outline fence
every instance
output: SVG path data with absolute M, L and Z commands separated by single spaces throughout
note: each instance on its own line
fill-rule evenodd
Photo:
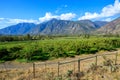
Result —
M 120 63 L 119 60 L 119 53 L 117 52 L 110 52 L 112 53 L 100 54 L 99 54 L 83 58 L 81 58 L 73 60 L 68 61 L 52 62 L 48 62 L 38 63 L 40 62 L 28 63 L 22 64 L 22 63 L 18 65 L 13 65 L 6 63 L 0 65 L 0 80 L 10 80 L 8 79 L 17 80 L 33 80 L 31 79 L 38 80 L 64 80 L 68 79 L 73 80 L 77 80 L 89 78 L 94 78 L 94 80 L 97 80 L 98 77 L 95 77 L 88 73 L 95 73 L 94 75 L 99 74 L 104 74 L 105 71 L 102 66 L 106 66 L 104 68 L 108 67 L 107 68 L 108 72 L 110 72 L 114 69 L 112 68 L 117 68 L 113 65 L 118 65 Z M 97 71 L 99 71 L 98 72 L 94 72 Z M 101 71 L 103 72 L 100 73 L 100 72 Z M 107 66 L 106 64 L 107 61 Z M 100 69 L 100 71 L 99 70 L 97 69 Z M 98 79 L 100 80 L 100 78 Z
M 91 65 L 98 66 L 98 65 L 101 66 L 106 65 L 102 62 L 105 62 L 106 59 L 108 59 L 108 61 L 112 60 L 112 62 L 111 63 L 109 62 L 108 63 L 112 64 L 110 65 L 114 64 L 112 65 L 116 65 L 118 64 L 117 60 L 118 62 L 118 52 L 112 52 L 110 53 L 102 54 L 98 54 L 93 56 L 82 58 L 75 60 L 63 62 L 49 63 L 42 63 L 44 64 L 34 63 L 33 66 L 33 74 L 34 78 L 41 78 L 41 80 L 53 80 L 57 78 L 57 79 L 61 79 L 64 80 L 69 78 L 73 80 L 78 80 L 84 75 L 83 71 L 84 73 L 86 69 L 86 72 L 91 66 L 94 67 Z M 42 74 L 45 74 L 40 76 L 40 73 L 38 72 L 35 72 L 41 67 L 42 70 L 39 72 L 42 72 Z M 112 67 L 111 66 L 110 71 L 112 71 Z M 116 56 L 113 56 L 114 55 Z

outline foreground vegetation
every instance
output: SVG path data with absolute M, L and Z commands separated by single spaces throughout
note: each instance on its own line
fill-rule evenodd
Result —
M 109 53 L 105 55 L 103 52 L 103 55 L 97 57 L 97 65 L 95 60 L 96 58 L 93 54 L 93 56 L 94 57 L 90 58 L 90 55 L 86 55 L 86 58 L 83 54 L 81 57 L 85 59 L 80 61 L 80 68 L 78 65 L 79 58 L 78 60 L 76 60 L 73 58 L 72 58 L 69 60 L 67 59 L 63 61 L 60 61 L 61 64 L 55 62 L 56 61 L 46 62 L 35 62 L 33 67 L 33 63 L 18 63 L 14 62 L 10 63 L 11 62 L 6 62 L 2 64 L 0 64 L 0 80 L 10 80 L 8 79 L 17 80 L 120 80 L 120 69 L 119 65 L 120 61 L 120 53 L 117 53 L 117 59 L 115 59 L 116 54 L 115 53 L 120 51 L 116 51 L 112 52 L 107 52 Z M 117 62 L 115 65 L 115 61 L 117 60 Z M 112 55 L 107 55 L 110 54 Z M 89 57 L 90 59 L 88 59 Z M 59 66 L 57 65 L 59 64 Z M 63 63 L 65 64 L 62 64 Z
M 42 60 L 46 60 L 58 58 L 63 57 L 74 57 L 75 55 L 86 54 L 93 54 L 99 51 L 104 50 L 110 51 L 111 50 L 115 50 L 116 48 L 120 48 L 120 38 L 118 37 L 90 37 L 85 38 L 81 37 L 57 37 L 55 38 L 51 38 L 42 40 L 35 40 L 21 41 L 5 42 L 1 42 L 0 45 L 0 61 L 4 61 L 17 60 L 23 60 L 31 61 Z M 29 35 L 28 36 L 29 38 Z

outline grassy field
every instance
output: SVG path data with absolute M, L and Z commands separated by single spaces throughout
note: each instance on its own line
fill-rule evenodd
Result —
M 80 64 L 80 73 L 78 70 L 78 61 L 76 61 L 76 60 L 92 56 L 94 56 L 94 54 L 90 54 L 78 56 L 74 58 L 68 58 L 60 60 L 57 59 L 55 60 L 50 61 L 50 60 L 46 62 L 34 62 L 35 66 L 35 71 L 34 70 L 33 72 L 33 68 L 32 63 L 27 63 L 11 62 L 6 62 L 2 64 L 0 64 L 0 80 L 11 80 L 9 79 L 16 80 L 78 80 L 77 77 L 78 71 L 80 74 L 80 80 L 120 80 L 120 66 L 119 68 L 120 60 L 120 51 L 114 51 L 110 52 L 106 51 L 107 52 L 101 52 L 96 54 L 98 55 L 102 55 L 104 56 L 99 56 L 97 57 L 98 61 L 97 62 L 97 66 L 95 63 L 95 57 L 81 61 Z M 59 78 L 58 75 L 58 63 L 57 65 L 56 61 L 60 61 L 60 63 L 70 62 L 65 64 L 60 64 L 59 67 Z M 117 65 L 114 65 L 115 60 L 116 52 L 118 53 Z M 110 54 L 111 52 L 111 55 L 104 55 L 106 54 Z M 76 62 L 71 62 L 71 61 L 75 61 Z M 35 77 L 34 76 L 34 72 L 35 72 Z M 117 66 L 118 64 L 118 68 Z
M 94 54 L 102 50 L 107 51 L 114 50 L 118 48 L 120 48 L 120 38 L 114 37 L 92 37 L 88 38 L 72 37 L 62 37 L 58 38 L 55 38 L 42 40 L 38 40 L 22 41 L 5 42 L 0 42 L 0 60 L 1 62 L 6 61 L 15 60 L 23 62 L 26 61 L 34 61 L 41 60 L 41 61 L 54 59 L 64 57 L 62 58 L 71 57 L 75 57 L 75 55 L 88 54 Z
M 62 61 L 68 61 L 68 59 L 71 60 L 82 58 L 86 56 L 90 56 L 95 54 L 98 52 L 103 51 L 111 51 L 116 50 L 120 48 L 120 38 L 118 37 L 92 37 L 88 38 L 74 37 L 59 37 L 61 38 L 56 38 L 40 40 L 21 41 L 5 42 L 0 42 L 0 60 L 1 62 L 8 61 L 6 62 L 1 64 L 0 76 L 0 80 L 4 80 L 3 79 L 7 80 L 11 79 L 16 80 L 26 80 L 24 79 L 42 80 L 46 79 L 47 80 L 58 80 L 57 74 L 58 70 L 58 66 L 57 64 L 53 65 L 47 64 L 43 65 L 39 65 L 39 62 L 37 64 L 37 61 L 42 61 L 40 63 L 43 61 L 47 62 L 46 60 L 53 62 L 53 63 L 57 61 L 62 58 Z M 113 60 L 113 63 L 109 66 L 104 66 L 104 63 L 108 63 L 107 60 L 104 60 L 103 57 L 98 57 L 98 66 L 94 66 L 95 58 L 86 60 L 81 62 L 81 68 L 80 66 L 81 71 L 84 75 L 81 77 L 82 79 L 95 80 L 118 80 L 120 79 L 119 74 L 120 76 L 120 68 L 118 68 L 113 65 L 111 65 L 114 64 L 115 56 L 116 55 L 112 55 L 107 57 L 105 57 L 111 60 Z M 63 79 L 60 80 L 65 80 L 69 79 L 73 80 L 77 80 L 76 74 L 78 71 L 78 62 L 73 62 L 75 63 L 70 63 L 62 65 L 60 65 L 60 77 L 61 75 Z M 34 76 L 37 78 L 33 79 L 33 67 L 32 63 L 18 63 L 21 62 L 25 62 L 28 61 L 36 61 L 35 70 L 36 75 Z M 111 71 L 111 66 L 117 70 L 114 72 Z M 16 62 L 17 60 L 17 63 L 13 64 L 10 62 L 9 64 L 9 61 Z M 118 59 L 120 59 L 120 55 L 118 55 Z M 117 63 L 120 63 L 120 60 L 118 60 Z

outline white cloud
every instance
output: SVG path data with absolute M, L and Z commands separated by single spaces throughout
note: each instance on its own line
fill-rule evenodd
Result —
M 113 20 L 111 19 L 113 18 L 108 18 L 101 20 L 104 21 L 108 21 L 108 22 Z
M 112 5 L 108 5 L 104 7 L 101 11 L 101 13 L 99 13 L 93 12 L 95 13 L 86 12 L 84 16 L 80 17 L 79 20 L 86 19 L 95 19 L 100 18 L 98 19 L 103 18 L 108 18 L 114 16 L 118 14 L 120 14 L 120 4 L 119 0 L 115 0 L 115 3 Z
M 8 26 L 13 25 L 20 23 L 26 22 L 27 23 L 36 23 L 36 24 L 40 22 L 37 20 L 29 19 L 31 20 L 23 19 L 16 19 L 4 18 L 0 18 L 0 29 Z
M 99 14 L 95 13 L 86 12 L 85 15 L 85 16 L 80 17 L 79 20 L 88 19 L 92 19 L 100 17 L 99 16 Z
M 0 18 L 0 29 L 8 26 L 13 25 L 20 23 L 26 22 L 27 23 L 34 23 L 38 24 L 44 22 L 45 21 L 52 20 L 50 19 L 54 18 L 62 20 L 72 20 L 70 19 L 75 18 L 76 14 L 71 13 L 67 13 L 59 15 L 51 15 L 53 14 L 49 12 L 47 13 L 46 13 L 44 17 L 40 17 L 38 20 L 28 19 L 18 19 L 4 18 Z
M 72 13 L 67 13 L 65 14 L 61 14 L 59 17 L 59 19 L 64 20 L 70 20 L 76 17 L 76 14 Z
M 1 22 L 0 23 L 4 22 L 9 23 L 14 23 L 15 24 L 24 22 L 29 23 L 38 23 L 38 20 L 28 19 L 30 20 L 24 19 L 16 19 L 4 18 L 0 18 Z
M 52 15 L 52 13 L 48 12 L 47 12 L 44 17 L 40 17 L 39 20 L 41 22 L 47 21 L 52 19 L 53 18 L 59 19 L 62 20 L 70 20 L 76 17 L 76 14 L 72 13 L 67 13 L 59 15 Z
M 3 20 L 5 18 L 0 18 L 0 20 Z
M 47 12 L 44 17 L 40 17 L 39 20 L 41 22 L 47 21 L 53 18 L 57 18 L 59 16 L 53 15 L 49 12 Z
M 36 23 L 37 25 L 38 21 L 39 20 L 28 19 L 30 20 L 24 19 L 9 19 L 9 22 L 7 23 L 24 23 L 22 22 L 31 23 Z
M 4 20 L 4 18 L 0 18 L 0 21 Z

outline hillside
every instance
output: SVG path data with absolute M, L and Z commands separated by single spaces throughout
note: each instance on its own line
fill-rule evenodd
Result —
M 120 34 L 120 17 L 110 22 L 106 25 L 97 30 L 96 33 L 101 34 Z
M 32 23 L 18 23 L 20 24 L 10 26 L 3 29 L 0 29 L 0 34 L 7 35 L 19 35 L 32 34 L 37 35 L 35 34 L 50 35 L 61 35 L 66 34 L 64 35 L 69 35 L 74 34 L 72 35 L 79 34 L 83 34 L 87 33 L 88 34 L 97 29 L 101 27 L 102 26 L 103 26 L 108 22 L 101 21 L 95 22 L 89 21 L 91 20 L 86 20 L 74 21 L 62 20 L 52 19 L 52 20 L 38 24 L 39 25 L 36 25 Z
M 33 23 L 21 23 L 14 25 L 6 27 L 7 28 L 0 29 L 0 34 L 5 35 L 22 35 L 30 33 L 28 32 L 36 25 Z
M 95 21 L 94 24 L 95 24 L 97 28 L 99 28 L 106 25 L 108 22 L 104 21 Z

